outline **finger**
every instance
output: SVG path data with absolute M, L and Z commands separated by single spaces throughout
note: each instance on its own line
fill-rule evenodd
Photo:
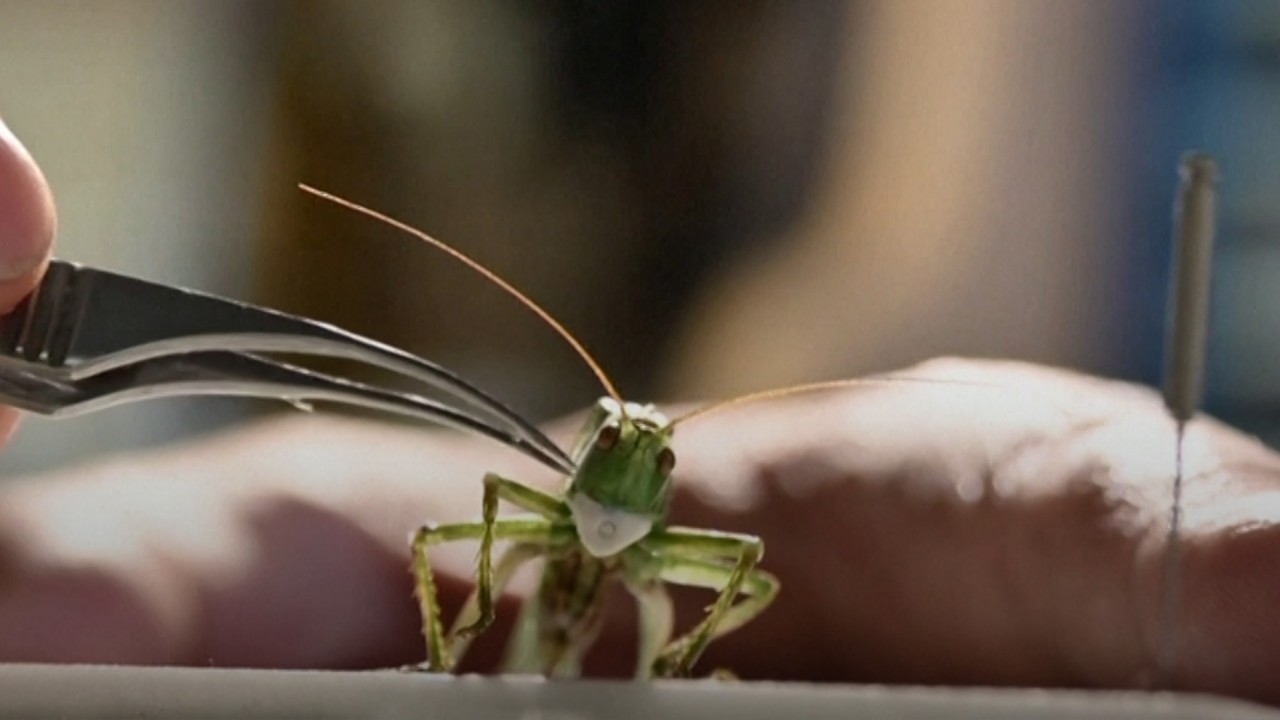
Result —
M 51 252 L 56 224 L 52 195 L 42 174 L 29 153 L 0 119 L 0 312 L 6 312 L 34 287 Z
M 389 667 L 423 660 L 425 652 L 409 566 L 409 534 L 423 522 L 471 519 L 481 505 L 481 475 L 487 468 L 529 477 L 523 456 L 432 433 L 380 424 L 297 417 L 245 429 L 219 438 L 64 473 L 0 491 L 0 661 L 112 662 L 293 668 Z M 452 614 L 473 584 L 474 548 L 461 544 L 435 553 L 443 605 Z M 477 644 L 477 655 L 491 667 L 501 649 L 499 632 Z M 503 623 L 512 616 L 510 605 L 502 606 Z
M 55 214 L 51 193 L 40 171 L 29 154 L 4 123 L 0 119 L 0 314 L 8 311 L 34 288 L 50 255 L 55 231 Z M 18 414 L 11 409 L 0 407 L 0 447 L 7 440 L 17 422 Z

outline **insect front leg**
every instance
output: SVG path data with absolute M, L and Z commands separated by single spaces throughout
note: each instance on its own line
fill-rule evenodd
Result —
M 511 540 L 522 544 L 550 547 L 573 538 L 571 527 L 555 523 L 542 517 L 520 517 L 441 525 L 426 525 L 415 533 L 412 544 L 413 568 L 415 579 L 415 590 L 423 620 L 423 633 L 427 643 L 428 669 L 435 671 L 447 671 L 453 666 L 440 617 L 437 588 L 429 558 L 430 546 L 447 542 L 482 539 L 487 536 L 492 540 Z M 491 603 L 487 613 L 492 618 L 491 593 L 492 572 L 488 558 L 482 555 L 481 568 L 477 578 L 477 602 L 482 619 L 486 614 L 485 602 Z
M 693 529 L 670 529 L 646 538 L 644 545 L 653 552 L 658 565 L 657 576 L 665 582 L 718 590 L 720 594 L 704 619 L 696 627 L 667 646 L 653 664 L 653 674 L 659 677 L 686 676 L 710 641 L 735 630 L 753 619 L 771 604 L 779 589 L 778 579 L 756 567 L 763 555 L 763 542 L 752 536 Z M 748 598 L 736 603 L 739 594 L 745 594 Z
M 492 595 L 501 596 L 509 582 L 519 568 L 530 561 L 546 555 L 549 548 L 538 544 L 525 543 L 512 546 L 499 559 L 493 569 Z M 459 631 L 468 623 L 473 623 L 482 615 L 479 597 L 479 583 L 466 600 L 456 619 L 447 641 L 448 652 L 455 662 L 460 662 L 467 649 L 473 636 L 462 636 Z
M 541 491 L 489 472 L 484 478 L 483 509 L 482 521 L 486 529 L 481 538 L 477 589 L 479 616 L 474 622 L 466 626 L 455 629 L 454 634 L 465 639 L 471 638 L 487 629 L 494 619 L 493 593 L 490 580 L 492 576 L 491 560 L 499 502 L 504 500 L 520 508 L 537 514 L 551 521 L 571 520 L 571 510 L 559 499 Z

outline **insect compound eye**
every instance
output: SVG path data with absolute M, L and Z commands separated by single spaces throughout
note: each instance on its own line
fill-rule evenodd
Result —
M 595 445 L 598 450 L 607 451 L 613 448 L 617 443 L 620 436 L 620 428 L 615 425 L 609 425 L 602 428 L 599 432 L 596 439 Z
M 656 457 L 657 469 L 661 475 L 669 475 L 675 467 L 676 459 L 674 452 L 669 448 L 663 448 Z

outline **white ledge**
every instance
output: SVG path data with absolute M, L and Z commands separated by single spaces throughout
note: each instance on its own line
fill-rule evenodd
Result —
M 0 665 L 0 718 L 180 718 L 213 717 L 262 718 L 365 718 L 571 720 L 651 718 L 697 718 L 742 720 L 879 718 L 948 719 L 989 718 L 1225 718 L 1229 720 L 1280 720 L 1280 710 L 1215 697 L 1162 693 L 971 689 L 697 681 L 642 683 L 607 681 L 547 681 L 533 677 L 454 677 L 390 671 L 338 672 L 92 666 Z

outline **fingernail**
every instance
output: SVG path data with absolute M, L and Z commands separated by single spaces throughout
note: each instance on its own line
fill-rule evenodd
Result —
M 4 145 L 15 157 L 19 158 L 29 165 L 34 165 L 34 160 L 25 146 L 16 136 L 7 125 L 2 116 L 0 116 L 0 141 L 3 141 Z

